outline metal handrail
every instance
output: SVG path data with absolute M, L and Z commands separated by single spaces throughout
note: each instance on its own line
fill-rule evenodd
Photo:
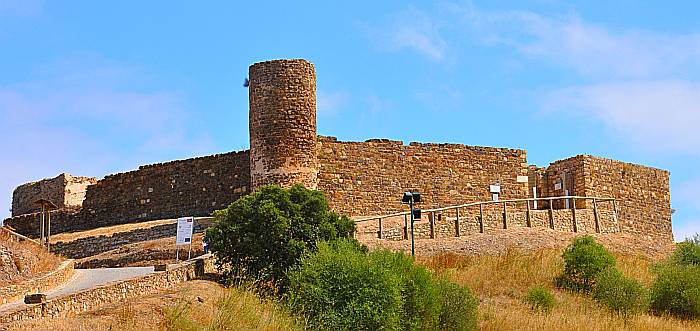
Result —
M 616 201 L 616 198 L 604 197 L 576 196 L 560 196 L 556 197 L 530 198 L 519 199 L 515 199 L 492 201 L 486 201 L 476 202 L 459 205 L 422 210 L 425 213 L 438 212 L 448 210 L 457 209 L 475 206 L 490 204 L 512 203 L 516 202 L 547 201 L 565 199 L 588 199 L 601 202 L 610 201 Z M 353 220 L 357 223 L 399 216 L 410 215 L 410 210 L 405 212 L 401 212 L 385 215 L 369 217 Z

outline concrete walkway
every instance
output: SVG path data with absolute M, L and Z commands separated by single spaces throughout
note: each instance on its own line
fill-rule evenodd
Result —
M 48 300 L 70 295 L 84 290 L 99 287 L 110 283 L 128 280 L 153 273 L 154 267 L 126 267 L 124 268 L 83 269 L 75 269 L 73 277 L 65 283 L 49 291 L 45 292 Z M 7 312 L 18 310 L 27 306 L 22 299 L 8 304 L 0 305 L 0 314 Z

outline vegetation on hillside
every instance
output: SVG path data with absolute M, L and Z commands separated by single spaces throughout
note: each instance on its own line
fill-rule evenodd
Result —
M 329 211 L 328 204 L 322 192 L 308 189 L 301 185 L 296 185 L 288 190 L 275 185 L 260 187 L 255 193 L 240 198 L 225 209 L 214 212 L 215 223 L 206 232 L 211 251 L 215 254 L 217 263 L 228 279 L 244 279 L 270 283 L 279 289 L 284 289 L 287 284 L 287 271 L 298 264 L 303 255 L 316 249 L 317 242 L 350 237 L 354 232 L 355 224 L 348 218 Z

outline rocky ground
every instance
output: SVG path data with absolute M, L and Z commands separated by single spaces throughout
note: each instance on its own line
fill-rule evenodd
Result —
M 171 237 L 125 245 L 113 250 L 78 260 L 74 263 L 76 268 L 94 268 L 117 267 L 152 266 L 159 264 L 168 264 L 175 263 L 176 259 L 175 237 Z M 192 258 L 203 255 L 203 249 L 201 244 L 202 238 L 202 234 L 195 234 L 193 240 L 191 256 Z M 188 255 L 189 246 L 180 246 L 179 260 L 187 259 Z
M 512 248 L 527 252 L 547 248 L 561 248 L 567 246 L 574 238 L 583 234 L 557 231 L 546 228 L 514 228 L 516 229 L 501 230 L 490 233 L 473 233 L 460 237 L 415 240 L 415 247 L 416 255 L 427 256 L 449 253 L 464 255 L 498 254 Z M 674 246 L 672 242 L 661 244 L 653 238 L 624 233 L 616 233 L 612 234 L 592 234 L 596 240 L 612 251 L 623 255 L 641 255 L 653 259 L 660 259 L 669 255 Z M 357 239 L 371 248 L 383 247 L 393 250 L 401 250 L 410 253 L 411 247 L 410 240 L 390 241 L 367 237 Z
M 29 242 L 21 242 L 11 241 L 7 233 L 0 231 L 0 287 L 4 284 L 16 284 L 32 278 L 38 277 L 55 269 L 62 261 L 62 259 L 47 252 L 42 248 Z

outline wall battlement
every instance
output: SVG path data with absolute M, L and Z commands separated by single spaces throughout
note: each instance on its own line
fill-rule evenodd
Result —
M 137 170 L 108 176 L 101 180 L 63 175 L 53 179 L 22 185 L 15 190 L 13 201 L 13 217 L 4 222 L 24 234 L 35 235 L 37 225 L 27 202 L 42 198 L 63 203 L 52 219 L 52 233 L 76 231 L 118 224 L 170 218 L 187 215 L 204 216 L 265 184 L 288 186 L 297 183 L 324 191 L 333 210 L 352 216 L 370 216 L 405 210 L 399 199 L 405 190 L 419 190 L 424 198 L 423 208 L 440 207 L 492 199 L 491 184 L 500 186 L 499 199 L 513 199 L 570 195 L 612 197 L 619 201 L 619 227 L 622 231 L 672 241 L 669 171 L 586 155 L 581 155 L 554 162 L 544 169 L 528 164 L 525 150 L 520 149 L 472 146 L 458 144 L 405 142 L 386 139 L 372 139 L 362 142 L 347 142 L 316 134 L 316 79 L 314 66 L 308 61 L 297 59 L 267 61 L 254 64 L 249 69 L 250 127 L 250 150 L 142 166 Z M 555 201 L 551 207 L 556 210 L 573 208 L 562 201 Z M 576 209 L 591 208 L 582 201 Z M 545 202 L 534 209 L 550 208 Z M 64 178 L 82 178 L 73 181 Z

